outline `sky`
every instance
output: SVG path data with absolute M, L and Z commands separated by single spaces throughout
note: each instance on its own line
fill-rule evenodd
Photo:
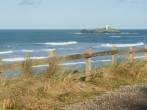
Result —
M 120 29 L 147 29 L 147 0 L 0 0 L 0 29 L 81 29 L 85 28 L 88 29 L 104 27 L 106 25 L 110 25 L 108 26 Z

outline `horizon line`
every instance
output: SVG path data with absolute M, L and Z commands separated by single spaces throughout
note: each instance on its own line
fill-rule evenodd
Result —
M 13 28 L 7 29 L 9 28 L 2 28 L 4 29 L 0 28 L 0 30 L 76 30 L 89 29 L 94 29 L 92 28 L 81 28 L 83 29 L 79 28 L 17 28 L 11 29 Z M 118 30 L 147 30 L 147 28 L 118 28 Z M 117 28 L 116 27 L 116 29 L 117 29 Z

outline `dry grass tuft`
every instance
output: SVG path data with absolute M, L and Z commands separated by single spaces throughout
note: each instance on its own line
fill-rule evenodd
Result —
M 23 110 L 21 109 L 28 110 L 47 110 L 51 108 L 54 108 L 66 105 L 67 104 L 72 103 L 83 100 L 88 97 L 98 95 L 115 87 L 120 87 L 118 86 L 124 85 L 131 84 L 135 82 L 145 81 L 147 77 L 147 72 L 146 74 L 147 67 L 145 67 L 145 63 L 142 61 L 135 61 L 132 63 L 129 62 L 129 60 L 125 60 L 124 62 L 114 66 L 104 66 L 91 71 L 90 81 L 85 81 L 75 80 L 74 73 L 73 75 L 71 71 L 69 72 L 65 71 L 59 67 L 58 63 L 60 62 L 55 59 L 51 62 L 50 61 L 50 66 L 43 72 L 41 76 L 39 76 L 32 71 L 31 68 L 31 61 L 28 57 L 25 63 L 24 61 L 23 66 L 20 77 L 14 78 L 9 79 L 3 78 L 0 79 L 0 104 L 1 110 Z M 86 74 L 84 73 L 79 73 L 84 75 Z
M 60 72 L 59 61 L 59 60 L 55 58 L 53 59 L 52 60 L 49 64 L 48 68 L 43 72 L 42 77 L 47 78 L 49 78 L 55 75 L 60 73 L 59 70 Z
M 114 87 L 118 87 L 122 85 L 126 85 L 130 84 L 134 82 L 142 81 L 146 80 L 147 76 L 146 78 L 147 72 L 146 73 L 147 67 L 145 67 L 145 62 L 140 60 L 137 60 L 132 63 L 130 63 L 129 59 L 125 59 L 123 62 L 114 66 L 108 66 L 108 65 L 98 69 L 94 70 L 93 73 L 94 74 L 91 78 L 91 82 L 96 85 L 100 85 L 102 88 L 106 88 L 106 90 L 110 89 Z
M 30 57 L 25 57 L 25 60 L 22 64 L 22 66 L 20 76 L 22 77 L 26 77 L 30 76 L 30 78 L 33 74 L 34 76 L 34 73 L 32 69 L 31 68 L 32 63 Z

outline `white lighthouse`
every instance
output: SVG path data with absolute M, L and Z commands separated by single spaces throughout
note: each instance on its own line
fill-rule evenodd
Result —
M 106 31 L 109 27 L 107 24 L 105 27 Z

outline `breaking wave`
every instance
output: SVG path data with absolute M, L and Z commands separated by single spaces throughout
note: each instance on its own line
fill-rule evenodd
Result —
M 131 33 L 127 32 L 123 32 L 119 34 L 129 35 L 132 34 L 136 35 L 140 33 Z
M 41 43 L 35 43 L 38 44 L 42 44 L 55 46 L 61 45 L 65 45 L 78 44 L 78 42 L 74 41 L 70 41 L 66 42 L 53 42 Z
M 68 63 L 64 63 L 60 65 L 62 65 L 69 66 L 67 65 L 72 65 L 85 64 L 87 62 L 70 62 Z M 93 63 L 96 62 L 110 62 L 112 60 L 109 59 L 105 59 L 107 60 L 100 60 L 92 61 Z
M 0 45 L 0 48 L 9 48 L 11 46 L 7 45 Z
M 34 50 L 21 50 L 24 52 L 34 52 Z
M 1 56 L 3 54 L 10 54 L 14 52 L 12 51 L 2 51 L 4 52 L 0 52 Z
M 47 51 L 52 51 L 57 49 L 42 49 L 40 50 Z
M 86 49 L 83 47 L 77 47 L 73 48 L 60 48 L 57 50 L 77 50 Z
M 3 59 L 3 61 L 10 62 L 17 62 L 24 61 L 26 59 L 24 57 L 20 57 L 18 58 L 13 58 Z M 30 59 L 41 59 L 46 58 L 48 57 L 30 57 Z
M 35 68 L 38 67 L 36 68 L 45 67 L 50 66 L 47 64 L 45 65 L 43 65 L 31 66 Z
M 135 59 L 140 59 L 145 58 L 145 56 L 136 56 Z
M 145 44 L 142 42 L 137 42 L 139 43 L 136 43 L 132 44 L 134 43 L 130 44 L 108 44 L 110 43 L 105 44 L 101 44 L 102 47 L 112 47 L 114 45 L 117 47 L 123 47 L 136 46 L 141 46 Z
M 80 34 L 82 34 L 84 33 L 76 32 L 78 33 L 73 33 L 78 35 Z
M 122 36 L 109 36 L 112 38 L 120 38 Z

